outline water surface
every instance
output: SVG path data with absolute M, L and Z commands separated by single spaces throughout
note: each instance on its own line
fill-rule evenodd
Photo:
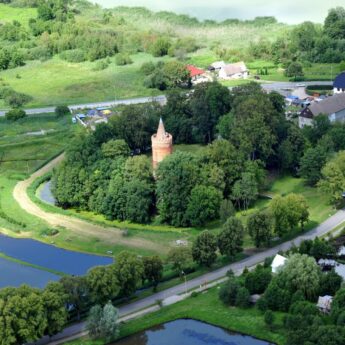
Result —
M 61 278 L 60 277 L 49 272 L 44 271 L 7 260 L 3 258 L 0 258 L 0 288 L 10 286 L 17 287 L 23 284 L 29 285 L 33 287 L 41 288 L 45 287 L 48 282 L 53 280 L 55 281 Z
M 45 202 L 52 205 L 55 205 L 55 200 L 56 200 L 51 190 L 51 180 L 50 180 L 46 182 L 41 186 L 40 187 L 38 191 L 39 198 Z
M 308 20 L 321 23 L 323 22 L 328 10 L 333 7 L 345 5 L 344 0 L 331 0 L 327 1 L 315 0 L 306 0 L 302 1 L 292 0 L 219 0 L 212 1 L 206 0 L 115 0 L 91 0 L 94 2 L 108 8 L 121 5 L 126 6 L 141 6 L 146 7 L 155 11 L 171 11 L 182 14 L 186 14 L 199 19 L 206 19 L 223 20 L 229 18 L 248 19 L 252 19 L 257 16 L 275 16 L 279 21 L 287 23 L 299 23 Z
M 33 264 L 60 272 L 73 275 L 84 275 L 92 266 L 112 264 L 113 258 L 88 254 L 66 250 L 30 239 L 23 239 L 13 238 L 0 234 L 0 251 L 8 256 Z M 0 267 L 0 275 L 1 273 L 1 265 Z
M 144 331 L 118 341 L 111 345 L 207 345 L 269 345 L 270 343 L 252 337 L 231 332 L 225 330 L 202 322 L 188 319 L 182 319 L 159 325 Z

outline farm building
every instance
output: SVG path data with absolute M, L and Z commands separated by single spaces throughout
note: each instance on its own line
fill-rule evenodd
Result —
M 187 65 L 186 67 L 188 70 L 189 71 L 192 84 L 197 84 L 210 81 L 211 78 L 207 75 L 205 71 L 196 67 L 192 65 Z
M 239 63 L 228 64 L 222 67 L 219 71 L 219 78 L 224 80 L 235 79 L 244 79 L 248 77 L 249 73 L 249 72 L 244 62 L 237 62 Z

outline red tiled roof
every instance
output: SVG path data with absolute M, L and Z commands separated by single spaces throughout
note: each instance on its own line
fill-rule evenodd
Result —
M 205 71 L 196 67 L 192 65 L 188 65 L 185 67 L 189 70 L 190 74 L 190 77 L 192 77 L 204 74 L 205 72 Z

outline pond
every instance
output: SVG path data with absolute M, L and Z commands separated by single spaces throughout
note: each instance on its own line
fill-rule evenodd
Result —
M 54 205 L 55 205 L 55 198 L 51 191 L 51 180 L 49 180 L 41 185 L 38 190 L 38 197 L 43 201 L 49 204 Z
M 269 345 L 270 343 L 252 337 L 231 332 L 225 330 L 199 321 L 188 319 L 181 319 L 153 327 L 147 330 L 128 337 L 111 344 L 114 345 L 203 345 L 207 344 L 211 345 Z
M 45 287 L 48 282 L 53 280 L 55 281 L 61 278 L 60 276 L 44 271 L 31 267 L 27 266 L 14 262 L 8 260 L 0 257 L 0 288 L 4 287 L 9 286 L 17 287 L 23 284 L 29 285 L 33 287 L 41 288 Z
M 13 238 L 0 234 L 0 252 L 10 257 L 26 262 L 70 275 L 84 275 L 91 267 L 101 265 L 107 265 L 113 263 L 113 258 L 89 254 L 88 254 L 66 250 L 30 239 L 23 239 Z M 1 271 L 1 264 L 0 262 L 0 273 Z

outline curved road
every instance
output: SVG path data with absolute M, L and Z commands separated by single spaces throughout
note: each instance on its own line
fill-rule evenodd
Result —
M 153 101 L 163 104 L 166 102 L 166 97 L 163 95 L 152 97 L 143 97 L 103 102 L 98 102 L 82 104 L 71 105 L 69 106 L 70 110 L 74 110 L 83 109 L 87 108 L 92 109 L 99 107 L 110 107 L 125 104 L 123 105 L 146 103 Z M 333 82 L 329 81 L 315 81 L 313 82 L 304 82 L 300 83 L 296 82 L 262 82 L 261 85 L 263 89 L 269 92 L 272 91 L 276 91 L 286 96 L 291 93 L 288 89 L 296 89 L 298 84 L 309 85 L 333 85 Z M 25 110 L 28 115 L 32 115 L 44 113 L 54 113 L 56 107 L 44 107 L 40 108 L 31 108 Z M 0 116 L 4 116 L 7 110 L 0 110 Z
M 91 237 L 97 236 L 100 239 L 107 243 L 114 244 L 123 244 L 130 247 L 149 249 L 158 253 L 166 252 L 169 248 L 165 247 L 153 242 L 139 238 L 125 238 L 119 228 L 106 227 L 88 222 L 77 218 L 60 214 L 48 212 L 42 209 L 35 203 L 31 200 L 27 193 L 27 188 L 33 183 L 35 179 L 43 175 L 51 170 L 64 159 L 64 154 L 62 154 L 34 173 L 27 179 L 17 183 L 13 191 L 13 196 L 20 206 L 28 213 L 40 218 L 53 227 L 61 226 L 71 230 L 74 233 L 80 236 L 87 235 Z

